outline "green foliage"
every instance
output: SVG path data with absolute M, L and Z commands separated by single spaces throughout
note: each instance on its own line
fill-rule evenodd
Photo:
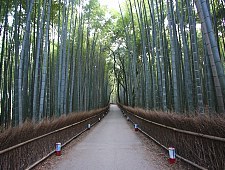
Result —
M 124 46 L 122 47 L 127 53 L 122 54 L 125 62 L 125 72 L 121 72 L 118 68 L 114 70 L 119 74 L 124 74 L 116 79 L 120 84 L 118 90 L 120 95 L 119 98 L 123 98 L 122 103 L 127 101 L 123 97 L 124 94 L 128 95 L 128 105 L 143 107 L 149 110 L 148 105 L 151 106 L 150 109 L 164 109 L 162 102 L 168 108 L 177 112 L 203 112 L 203 106 L 207 108 L 212 99 L 207 93 L 216 94 L 215 87 L 210 91 L 206 91 L 208 84 L 211 88 L 210 79 L 206 79 L 207 76 L 204 70 L 207 66 L 209 70 L 213 69 L 208 65 L 206 65 L 205 60 L 208 56 L 205 46 L 203 44 L 206 34 L 202 35 L 202 31 L 200 27 L 202 21 L 198 11 L 196 11 L 196 5 L 191 1 L 185 1 L 181 0 L 173 1 L 169 0 L 165 1 L 159 0 L 155 1 L 151 0 L 141 1 L 143 0 L 129 0 L 126 7 L 121 10 L 121 17 L 117 20 L 116 27 L 112 38 L 116 44 L 123 42 Z M 212 19 L 217 20 L 213 24 L 219 46 L 221 57 L 223 57 L 223 51 L 224 41 L 221 32 L 224 32 L 223 25 L 224 16 L 223 13 L 224 6 L 222 1 L 212 1 L 207 6 L 211 8 Z M 150 101 L 145 97 L 150 90 Z M 148 65 L 145 64 L 145 55 L 148 56 Z M 162 87 L 163 83 L 165 84 L 163 95 L 162 94 Z M 135 81 L 139 82 L 137 88 L 135 86 Z M 220 111 L 220 105 L 215 111 Z M 125 83 L 128 89 L 123 88 Z M 143 85 L 149 83 L 148 87 Z M 180 105 L 180 109 L 175 107 Z M 115 48 L 115 51 L 120 48 Z M 211 112 L 214 112 L 211 107 Z M 206 23 L 210 25 L 209 21 Z M 167 98 L 167 104 L 165 100 Z
M 111 46 L 111 40 L 114 16 L 107 16 L 106 8 L 101 7 L 97 0 L 84 2 L 85 1 L 43 0 L 35 1 L 33 8 L 28 8 L 31 1 L 11 1 L 7 4 L 7 0 L 2 1 L 0 10 L 1 14 L 1 30 L 0 39 L 3 40 L 0 47 L 1 55 L 1 77 L 0 87 L 1 91 L 0 122 L 2 129 L 23 123 L 24 120 L 31 119 L 34 121 L 42 121 L 53 116 L 58 116 L 74 111 L 88 110 L 102 107 L 108 104 L 110 92 L 109 75 L 110 65 L 106 65 L 107 53 L 102 51 L 103 46 Z M 12 20 L 12 27 L 5 29 L 4 24 L 6 18 L 6 26 L 8 25 L 7 15 L 11 15 Z M 30 9 L 31 20 L 28 20 L 28 9 Z M 17 12 L 14 16 L 15 8 L 15 4 L 17 7 Z M 92 101 L 93 98 L 98 98 L 99 100 Z M 8 6 L 8 12 L 6 9 L 6 3 Z M 8 70 L 6 70 L 6 64 L 8 64 Z M 23 113 L 19 112 L 19 108 L 23 111 Z M 20 98 L 20 105 L 17 103 Z M 7 72 L 9 76 L 4 76 Z
M 207 108 L 209 103 L 213 104 L 211 112 L 219 110 L 217 106 L 223 107 L 219 98 L 219 89 L 221 84 L 223 99 L 225 94 L 224 77 L 224 63 L 219 60 L 224 58 L 224 14 L 224 2 L 220 0 L 210 0 L 198 5 L 198 1 L 170 0 L 129 0 L 120 6 L 120 12 L 113 10 L 109 11 L 106 7 L 102 7 L 97 0 L 84 1 L 74 0 L 35 0 L 32 7 L 32 1 L 2 0 L 0 5 L 0 50 L 1 54 L 0 63 L 0 82 L 1 100 L 0 125 L 4 128 L 20 123 L 28 118 L 40 117 L 40 120 L 74 111 L 88 110 L 106 105 L 113 90 L 121 102 L 133 106 L 138 106 L 150 109 L 176 110 L 175 104 L 181 105 L 181 112 L 190 112 L 199 111 L 201 107 Z M 211 16 L 201 17 L 203 4 L 205 12 L 210 12 Z M 199 28 L 201 23 L 207 25 L 206 30 Z M 211 102 L 213 95 L 217 97 L 216 103 Z M 43 114 L 38 113 L 42 107 Z M 219 75 L 220 82 L 215 79 Z M 94 97 L 100 100 L 92 101 Z M 213 30 L 215 34 L 209 36 Z M 203 105 L 200 104 L 203 96 Z M 216 69 L 212 63 L 216 63 Z M 210 43 L 205 44 L 206 40 Z

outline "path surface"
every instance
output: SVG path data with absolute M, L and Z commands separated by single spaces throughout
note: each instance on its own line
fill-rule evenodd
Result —
M 140 138 L 139 132 L 135 132 L 134 130 L 122 115 L 121 111 L 119 109 L 116 105 L 111 105 L 110 111 L 106 117 L 95 127 L 85 136 L 81 140 L 75 144 L 65 153 L 56 161 L 52 165 L 49 169 L 64 170 L 128 170 L 142 170 L 177 169 L 177 168 L 169 166 L 167 161 L 161 157 L 160 161 L 159 159 L 161 150 L 158 154 L 154 149 L 149 149 L 155 145 L 151 143 L 152 146 L 150 146 Z M 41 169 L 45 169 L 43 165 Z

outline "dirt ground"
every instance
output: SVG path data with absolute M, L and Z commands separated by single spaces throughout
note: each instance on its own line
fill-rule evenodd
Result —
M 90 130 L 86 132 L 62 149 L 62 156 L 57 156 L 53 155 L 45 161 L 33 169 L 38 170 L 53 169 L 68 170 L 72 169 L 79 170 L 126 170 L 134 170 L 138 169 L 143 170 L 181 170 L 192 169 L 178 159 L 176 163 L 171 165 L 168 161 L 168 153 L 154 142 L 141 133 L 134 131 L 133 127 L 122 115 L 119 109 L 116 105 L 111 105 L 110 110 L 108 114 L 103 120 Z

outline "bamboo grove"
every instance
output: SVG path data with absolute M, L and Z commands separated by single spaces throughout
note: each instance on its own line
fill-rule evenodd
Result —
M 129 106 L 168 111 L 191 114 L 191 113 L 204 114 L 224 113 L 225 93 L 225 77 L 224 72 L 225 48 L 225 4 L 223 0 L 127 0 L 124 9 L 122 4 L 120 8 L 121 19 L 116 22 L 120 25 L 120 29 L 115 30 L 115 41 L 120 45 L 115 47 L 114 58 L 117 65 L 114 69 L 117 80 L 117 85 L 119 102 Z
M 120 11 L 107 11 L 105 7 L 100 6 L 98 0 L 2 0 L 0 6 L 0 51 L 1 55 L 0 62 L 0 125 L 1 129 L 20 125 L 27 119 L 37 123 L 47 118 L 56 117 L 73 112 L 88 110 L 102 107 L 108 104 L 113 89 L 117 89 L 116 93 L 119 103 L 131 106 L 157 110 L 172 111 L 179 113 L 192 113 L 205 114 L 224 113 L 225 93 L 225 77 L 224 73 L 225 47 L 225 5 L 223 0 L 126 0 L 120 7 Z
M 8 127 L 20 125 L 27 119 L 37 123 L 47 118 L 56 117 L 73 112 L 85 111 L 102 107 L 108 104 L 109 100 L 110 89 L 108 75 L 109 69 L 106 64 L 106 53 L 102 50 L 104 41 L 103 37 L 100 33 L 107 32 L 107 25 L 111 20 L 105 18 L 105 10 L 100 7 L 98 1 L 62 0 L 5 0 L 1 1 L 0 8 L 1 19 L 0 24 L 0 49 L 1 53 L 0 74 L 1 101 L 0 112 L 1 119 L 0 126 L 3 130 Z M 107 34 L 104 34 L 104 38 L 107 39 Z

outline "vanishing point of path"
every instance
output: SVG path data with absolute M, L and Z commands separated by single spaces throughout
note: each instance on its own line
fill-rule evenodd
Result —
M 135 132 L 134 130 L 122 115 L 120 109 L 115 105 L 111 105 L 110 110 L 108 114 L 101 122 L 91 129 L 88 133 L 72 146 L 68 149 L 65 148 L 66 151 L 62 153 L 62 156 L 57 158 L 54 156 L 50 162 L 51 166 L 43 165 L 37 169 L 74 170 L 140 170 L 179 169 L 181 168 L 179 164 L 171 166 L 167 162 L 165 153 L 152 142 L 146 142 L 146 138 L 144 136 L 140 136 L 139 132 Z

